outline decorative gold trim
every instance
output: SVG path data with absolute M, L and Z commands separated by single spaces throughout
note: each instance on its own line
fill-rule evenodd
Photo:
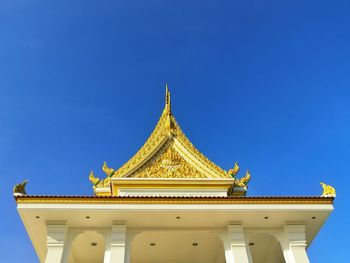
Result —
M 334 198 L 330 197 L 264 197 L 233 197 L 229 198 L 221 197 L 212 198 L 208 197 L 187 197 L 185 198 L 167 197 L 94 197 L 17 197 L 16 200 L 18 204 L 44 203 L 51 204 L 63 203 L 80 204 L 223 204 L 266 204 L 311 204 L 333 204 Z
M 108 192 L 95 192 L 96 196 L 101 197 L 107 197 L 111 196 L 111 192 L 110 191 Z
M 221 189 L 228 192 L 231 187 L 233 183 L 233 179 L 212 179 L 214 180 L 196 179 L 179 180 L 171 179 L 153 179 L 123 178 L 114 179 L 111 183 L 113 196 L 117 196 L 120 190 L 130 189 L 170 189 L 174 190 L 189 189 L 200 190 L 217 189 Z
M 125 184 L 141 184 L 148 185 L 146 184 L 165 185 L 177 186 L 180 185 L 189 185 L 191 184 L 204 186 L 202 185 L 232 185 L 233 181 L 233 179 L 214 179 L 210 180 L 202 179 L 187 179 L 183 180 L 167 179 L 154 179 L 130 178 L 117 178 L 119 179 L 114 179 L 112 180 L 112 184 L 122 185 Z
M 119 189 L 126 189 L 130 188 L 135 189 L 180 189 L 197 189 L 195 190 L 204 189 L 227 189 L 227 191 L 229 187 L 226 185 L 217 185 L 213 186 L 209 185 L 165 185 L 153 184 L 143 185 L 129 184 L 126 184 L 122 185 L 115 185 L 112 187 Z

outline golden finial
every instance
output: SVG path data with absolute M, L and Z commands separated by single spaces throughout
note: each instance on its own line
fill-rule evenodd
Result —
M 25 188 L 27 183 L 28 183 L 28 180 L 24 180 L 23 182 L 15 185 L 13 189 L 13 195 L 16 196 L 23 196 L 27 195 L 26 192 Z
M 251 178 L 251 176 L 249 170 L 247 170 L 245 176 L 239 179 L 235 179 L 235 185 L 239 186 L 240 187 L 246 187 L 249 182 Z
M 102 167 L 102 170 L 105 172 L 108 177 L 110 177 L 114 174 L 115 170 L 113 168 L 109 167 L 108 166 L 106 162 L 105 161 Z
M 238 163 L 236 162 L 235 161 L 234 167 L 232 169 L 228 170 L 228 174 L 229 173 L 231 177 L 235 177 L 237 173 L 238 173 L 240 168 L 239 167 Z
M 94 174 L 92 170 L 91 170 L 89 175 L 89 179 L 91 183 L 95 186 L 100 182 L 100 179 L 94 176 Z
M 167 109 L 169 114 L 171 114 L 171 97 L 170 93 L 167 82 L 166 84 L 166 96 L 165 101 L 166 105 L 165 105 Z
M 336 191 L 332 186 L 324 184 L 325 183 L 321 182 L 320 183 L 323 188 L 322 198 L 323 197 L 336 197 Z

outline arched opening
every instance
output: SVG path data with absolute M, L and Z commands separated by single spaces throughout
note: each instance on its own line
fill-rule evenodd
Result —
M 155 231 L 151 232 L 144 232 L 136 236 L 131 245 L 131 263 L 209 263 L 225 263 L 224 247 L 221 240 L 215 235 L 211 233 L 186 231 Z
M 251 236 L 249 240 L 249 247 L 251 255 L 252 261 L 254 263 L 285 263 L 284 257 L 280 243 L 275 237 L 269 234 L 256 234 Z
M 102 263 L 104 259 L 105 245 L 105 241 L 102 235 L 95 231 L 86 231 L 76 236 L 72 243 L 72 247 L 68 263 Z

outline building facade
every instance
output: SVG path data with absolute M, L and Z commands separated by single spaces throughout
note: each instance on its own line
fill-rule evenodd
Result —
M 25 190 L 26 181 L 15 186 L 14 191 L 18 211 L 40 261 L 48 263 L 197 263 L 309 263 L 306 251 L 333 209 L 333 201 L 336 193 L 331 186 L 323 185 L 324 190 L 322 196 L 292 197 L 274 196 L 252 197 L 246 195 L 250 176 L 249 170 L 239 177 L 239 167 L 237 163 L 227 172 L 212 162 L 196 149 L 182 131 L 171 111 L 170 93 L 167 88 L 164 110 L 153 132 L 138 152 L 120 168 L 115 170 L 104 163 L 102 169 L 105 175 L 102 180 L 91 171 L 89 178 L 93 186 L 94 196 L 50 196 L 28 195 Z

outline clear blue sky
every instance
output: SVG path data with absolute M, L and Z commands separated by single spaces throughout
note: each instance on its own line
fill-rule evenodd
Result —
M 135 1 L 87 1 L 1 0 L 0 5 L 0 178 L 1 230 L 0 249 L 2 262 L 37 262 L 37 258 L 17 212 L 12 195 L 12 186 L 26 178 L 30 180 L 27 190 L 30 194 L 89 195 L 93 193 L 88 178 L 89 169 L 99 170 L 104 160 L 116 168 L 129 158 L 143 143 L 152 130 L 162 110 L 164 102 L 164 86 L 167 81 L 172 92 L 173 110 L 178 121 L 187 135 L 200 150 L 216 163 L 228 170 L 237 159 L 243 170 L 250 169 L 253 177 L 250 184 L 249 195 L 321 195 L 319 181 L 336 186 L 338 197 L 335 202 L 335 209 L 309 250 L 311 262 L 349 262 L 343 254 L 348 250 L 349 187 L 350 181 L 350 1 L 251 1 L 247 0 Z

